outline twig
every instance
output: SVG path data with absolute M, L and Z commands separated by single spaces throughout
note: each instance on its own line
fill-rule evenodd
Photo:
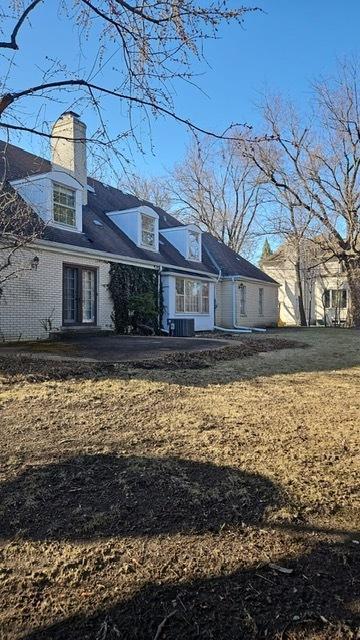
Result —
M 165 617 L 159 625 L 157 629 L 156 633 L 154 637 L 154 640 L 158 640 L 159 639 L 163 629 L 168 620 L 172 617 L 177 613 L 177 610 L 176 609 L 173 611 Z
M 0 48 L 10 48 L 15 50 L 19 49 L 16 39 L 20 28 L 25 20 L 29 14 L 42 0 L 33 0 L 29 6 L 25 9 L 16 24 L 10 37 L 10 42 L 0 42 Z

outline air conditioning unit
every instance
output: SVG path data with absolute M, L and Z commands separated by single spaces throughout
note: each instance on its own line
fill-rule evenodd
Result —
M 169 331 L 169 335 L 177 337 L 194 337 L 195 333 L 195 322 L 193 318 L 189 319 L 183 319 L 169 319 L 168 321 Z

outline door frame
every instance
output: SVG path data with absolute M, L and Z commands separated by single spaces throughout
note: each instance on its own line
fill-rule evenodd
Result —
M 97 284 L 98 280 L 98 268 L 76 263 L 63 263 L 62 268 L 62 322 L 63 326 L 97 326 L 98 310 L 97 308 L 98 298 Z M 66 268 L 77 269 L 77 289 L 78 293 L 77 298 L 77 319 L 73 322 L 65 321 L 64 313 L 65 311 L 64 301 L 65 287 L 65 272 Z M 82 272 L 85 271 L 94 271 L 95 311 L 94 322 L 82 322 L 83 300 L 83 283 Z

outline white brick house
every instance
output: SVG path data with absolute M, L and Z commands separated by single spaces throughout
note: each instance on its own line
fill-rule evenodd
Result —
M 195 331 L 213 330 L 215 321 L 231 328 L 236 319 L 231 319 L 226 308 L 234 305 L 223 293 L 227 287 L 226 278 L 235 278 L 248 289 L 247 306 L 242 308 L 241 320 L 244 325 L 271 325 L 277 322 L 277 285 L 271 278 L 194 225 L 183 225 L 167 212 L 87 176 L 86 167 L 86 128 L 75 113 L 67 112 L 54 124 L 51 162 L 6 143 L 0 143 L 0 152 L 6 158 L 7 182 L 46 224 L 43 236 L 14 257 L 25 269 L 5 282 L 0 300 L 0 340 L 45 339 L 51 332 L 93 327 L 99 330 L 113 330 L 113 305 L 108 288 L 110 264 L 116 262 L 155 270 L 160 274 L 164 300 L 163 328 L 167 329 L 168 319 L 193 319 Z M 259 314 L 260 298 L 265 290 L 263 313 Z

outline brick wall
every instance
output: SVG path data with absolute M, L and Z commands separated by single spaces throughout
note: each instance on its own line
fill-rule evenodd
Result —
M 62 325 L 62 285 L 63 263 L 69 263 L 95 267 L 97 271 L 97 310 L 98 326 L 103 329 L 112 329 L 111 317 L 112 303 L 107 287 L 109 280 L 109 263 L 91 258 L 83 258 L 40 249 L 32 250 L 26 249 L 18 254 L 14 262 L 17 266 L 28 267 L 35 254 L 39 259 L 37 270 L 29 270 L 18 273 L 16 277 L 9 280 L 3 285 L 3 293 L 0 299 L 0 340 L 9 340 L 43 339 L 49 336 L 42 326 L 42 320 L 50 318 L 54 329 L 60 329 Z

